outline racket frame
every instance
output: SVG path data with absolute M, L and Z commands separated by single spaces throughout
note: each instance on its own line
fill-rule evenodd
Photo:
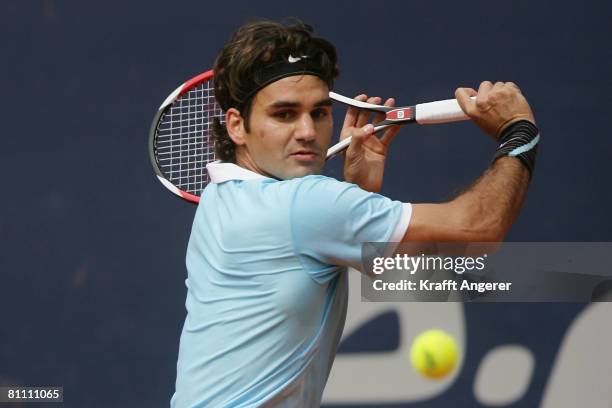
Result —
M 162 169 L 157 159 L 156 152 L 156 136 L 159 124 L 163 116 L 173 103 L 181 98 L 184 94 L 197 87 L 201 84 L 213 78 L 213 71 L 209 70 L 198 75 L 187 81 L 178 87 L 163 101 L 155 115 L 150 128 L 148 148 L 150 161 L 157 178 L 165 188 L 182 199 L 196 204 L 200 202 L 200 197 L 180 189 L 172 183 Z

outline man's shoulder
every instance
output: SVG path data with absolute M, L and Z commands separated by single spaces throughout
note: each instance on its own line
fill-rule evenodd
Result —
M 323 214 L 334 217 L 344 214 L 350 214 L 378 204 L 382 201 L 391 203 L 389 199 L 378 194 L 366 191 L 354 184 L 338 180 L 334 178 L 320 175 L 312 175 L 288 180 L 286 186 L 291 205 L 293 215 L 308 218 Z
M 259 204 L 268 209 L 288 206 L 305 205 L 312 209 L 318 205 L 324 206 L 348 204 L 374 194 L 363 190 L 356 185 L 323 175 L 309 175 L 286 180 L 279 180 L 268 178 L 256 180 L 233 180 L 207 187 L 202 195 L 202 199 L 210 203 L 225 205 L 232 202 L 238 203 L 242 206 L 255 206 Z

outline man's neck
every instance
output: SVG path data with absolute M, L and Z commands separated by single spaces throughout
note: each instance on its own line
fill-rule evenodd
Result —
M 245 149 L 237 149 L 236 154 L 236 159 L 235 164 L 241 167 L 251 171 L 269 178 L 277 178 L 272 175 L 259 168 L 250 155 Z

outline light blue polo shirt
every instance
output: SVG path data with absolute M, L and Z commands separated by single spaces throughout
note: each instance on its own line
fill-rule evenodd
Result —
M 319 405 L 344 324 L 347 304 L 347 267 L 361 268 L 361 243 L 366 242 L 399 242 L 406 231 L 411 215 L 411 206 L 363 190 L 355 185 L 316 175 L 282 181 L 264 177 L 233 164 L 216 162 L 207 167 L 213 181 L 204 190 L 195 217 L 187 252 L 187 315 L 181 335 L 177 368 L 176 390 L 171 401 L 171 407 L 315 407 Z

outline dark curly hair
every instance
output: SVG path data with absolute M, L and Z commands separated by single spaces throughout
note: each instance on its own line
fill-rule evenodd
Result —
M 265 83 L 265 69 L 290 55 L 308 55 L 309 63 L 316 64 L 318 75 L 331 87 L 339 72 L 335 47 L 327 40 L 314 36 L 312 27 L 296 19 L 292 24 L 288 25 L 270 21 L 255 21 L 242 26 L 235 32 L 230 40 L 221 50 L 213 66 L 215 97 L 223 111 L 233 108 L 238 109 L 244 119 L 245 130 L 249 131 L 249 118 L 254 95 L 252 91 Z M 228 162 L 235 162 L 235 152 L 236 146 L 228 134 L 226 126 L 216 119 L 212 128 L 215 141 L 215 152 L 218 159 Z

